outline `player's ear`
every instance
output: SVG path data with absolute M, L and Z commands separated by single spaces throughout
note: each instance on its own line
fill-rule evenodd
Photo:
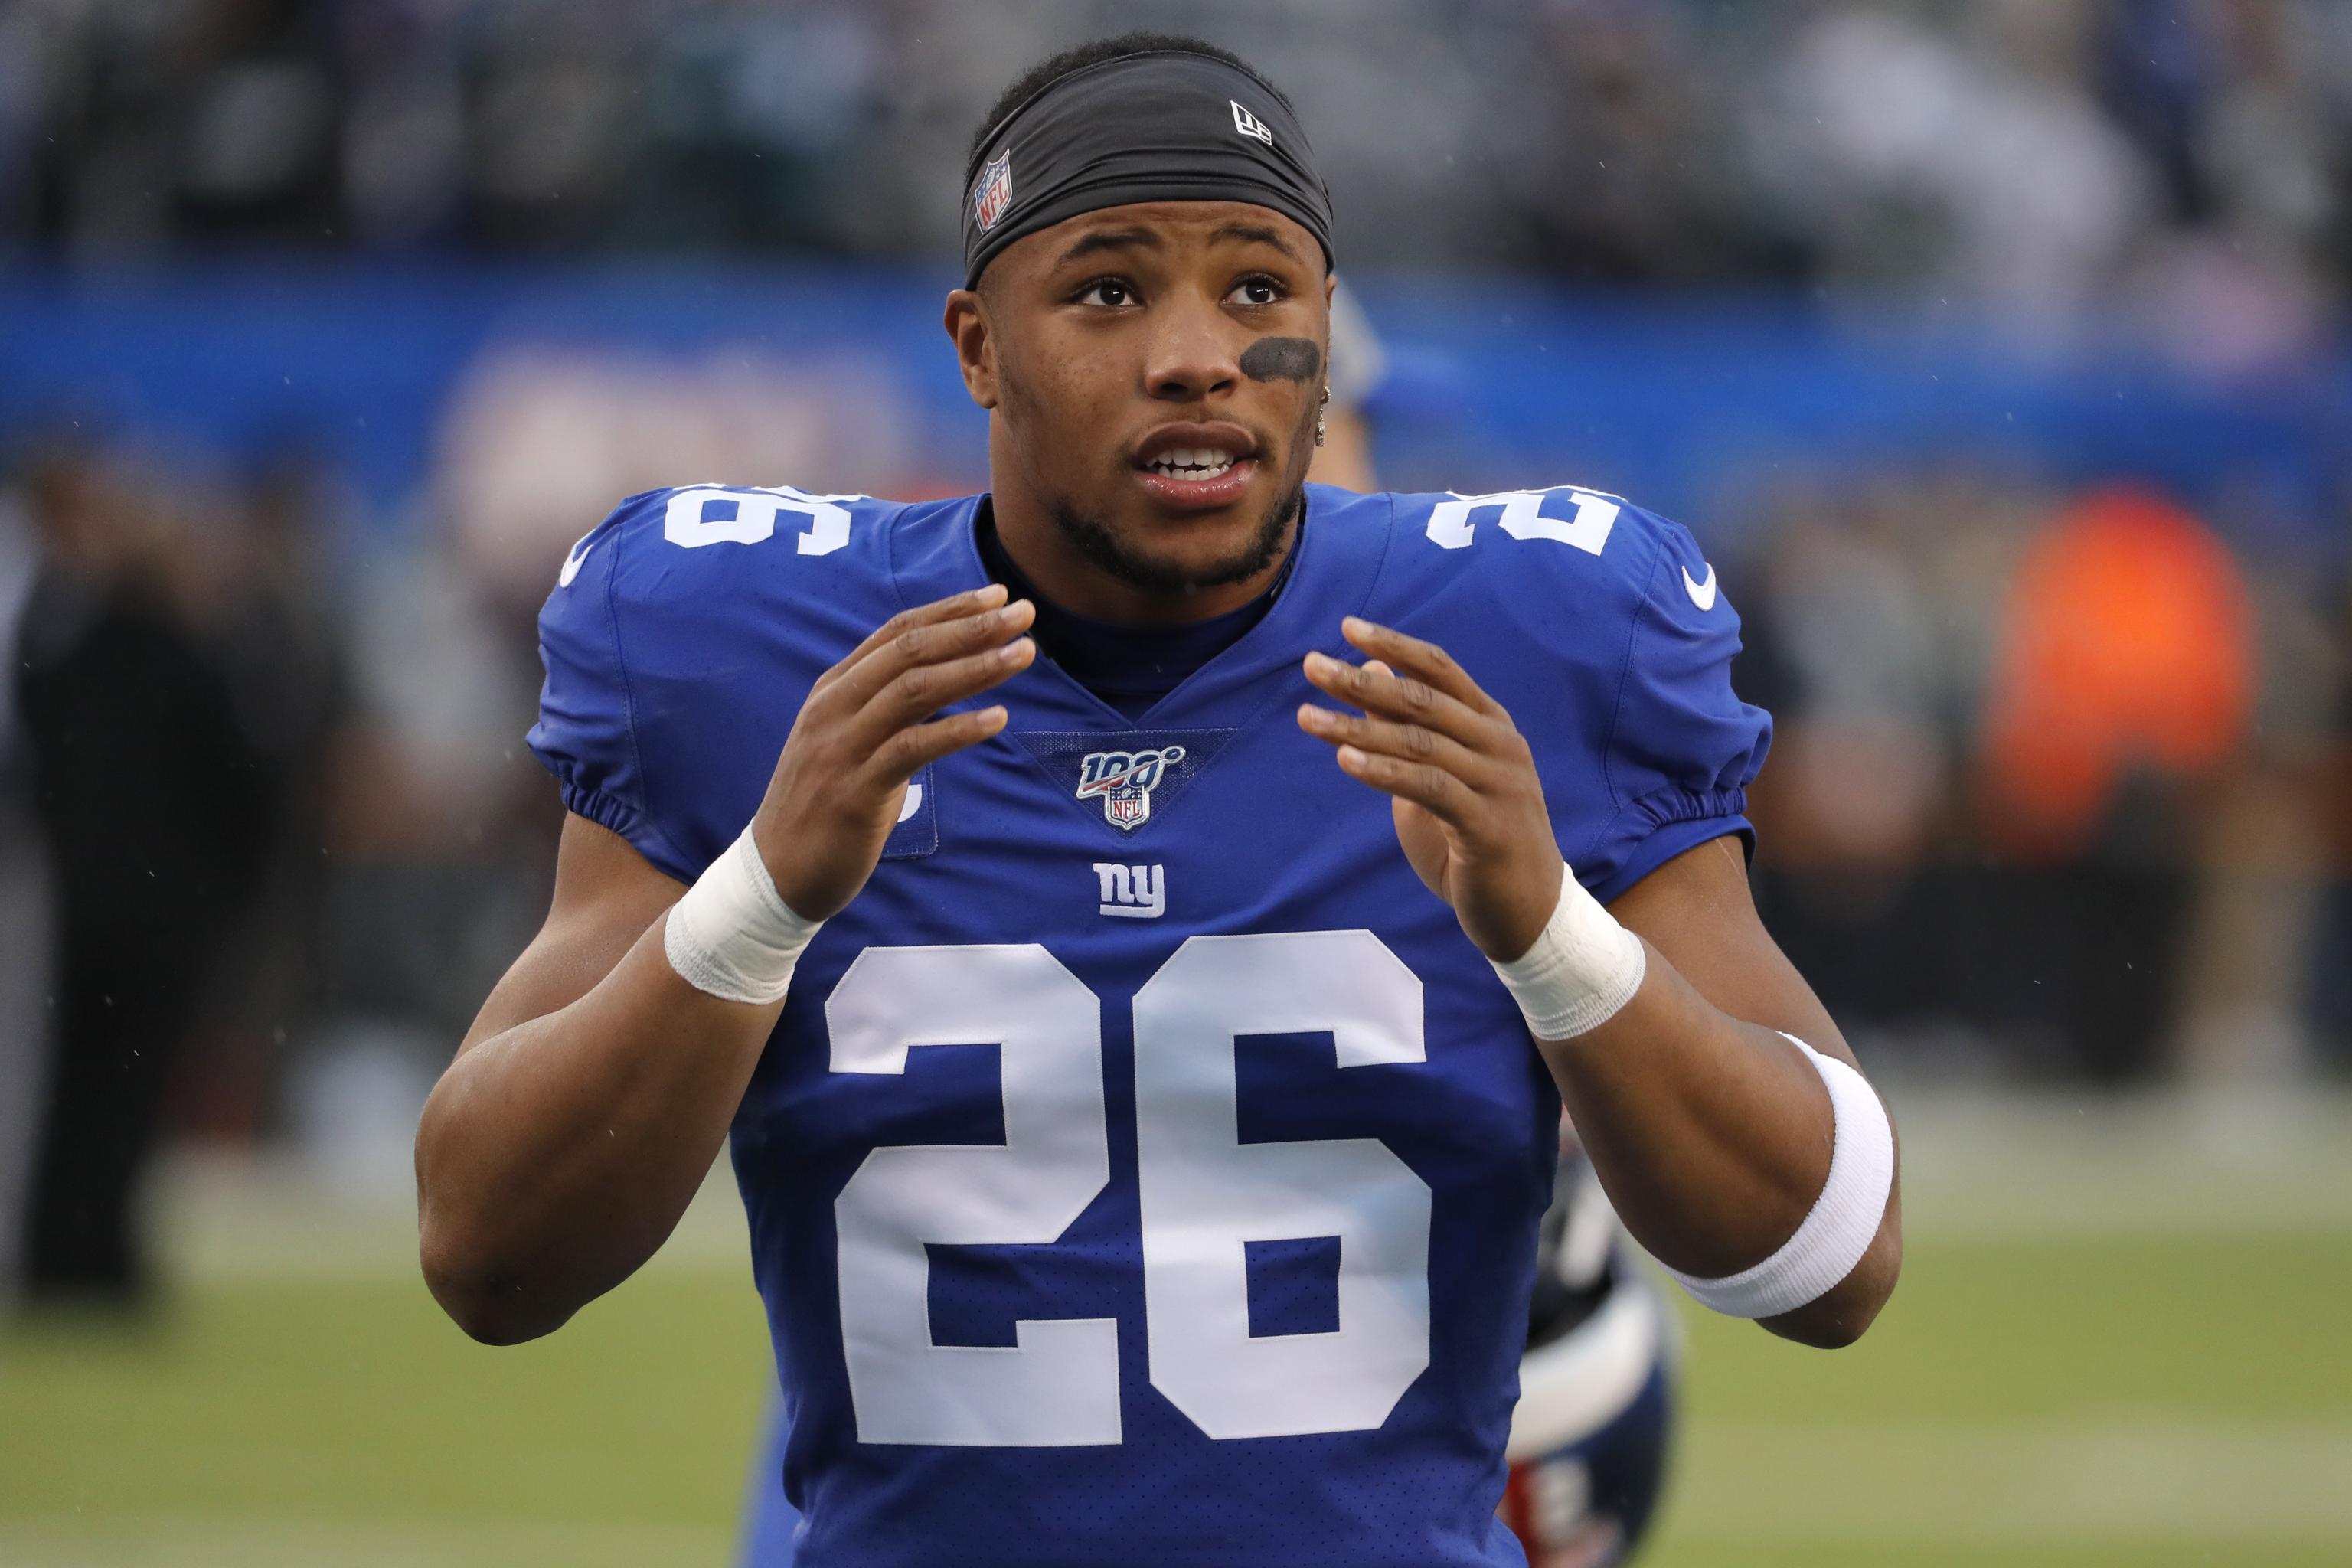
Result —
M 960 369 L 968 394 L 981 408 L 993 410 L 1000 399 L 992 327 L 984 298 L 977 290 L 960 289 L 949 293 L 942 323 L 956 349 Z
M 1327 268 L 1325 289 L 1326 311 L 1324 339 L 1325 389 L 1328 395 L 1328 386 L 1331 342 L 1331 312 L 1336 295 L 1337 273 Z

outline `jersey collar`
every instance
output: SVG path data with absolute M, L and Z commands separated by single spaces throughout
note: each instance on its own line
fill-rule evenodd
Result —
M 1234 705 L 1276 694 L 1255 689 L 1286 670 L 1304 683 L 1297 667 L 1307 652 L 1316 649 L 1351 658 L 1339 623 L 1367 605 L 1393 533 L 1393 500 L 1309 484 L 1290 575 L 1261 621 L 1131 721 L 1048 660 L 1039 660 L 999 689 L 1017 725 L 1079 721 L 1088 728 L 1155 730 L 1230 715 Z M 899 605 L 907 608 L 983 585 L 991 580 L 975 542 L 974 525 L 984 494 L 903 510 L 890 520 L 889 561 Z

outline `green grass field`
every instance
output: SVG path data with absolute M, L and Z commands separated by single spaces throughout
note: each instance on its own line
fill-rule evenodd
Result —
M 2060 1107 L 1940 1110 L 1906 1120 L 1910 1252 L 1902 1290 L 1869 1340 L 1844 1353 L 1813 1353 L 1696 1311 L 1687 1312 L 1689 1416 L 1655 1564 L 2324 1564 L 2352 1560 L 2352 1113 L 2333 1105 L 2242 1113 L 2181 1103 L 2077 1118 Z M 440 1317 L 409 1268 L 398 1215 L 342 1210 L 299 1189 L 213 1177 L 176 1183 L 170 1212 L 184 1278 L 172 1311 L 146 1331 L 42 1322 L 0 1336 L 0 1564 L 478 1565 L 724 1563 L 766 1371 L 764 1341 L 723 1195 L 714 1195 L 657 1263 L 547 1342 L 499 1352 L 472 1346 Z

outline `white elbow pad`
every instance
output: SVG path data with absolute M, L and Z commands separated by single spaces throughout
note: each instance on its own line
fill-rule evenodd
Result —
M 1725 1278 L 1705 1279 L 1665 1269 L 1696 1301 L 1726 1315 L 1759 1320 L 1791 1311 L 1818 1299 L 1851 1273 L 1869 1249 L 1883 1219 L 1895 1175 L 1895 1151 L 1891 1125 L 1879 1098 L 1860 1073 L 1842 1060 L 1822 1055 L 1792 1036 L 1783 1036 L 1802 1049 L 1820 1075 L 1831 1098 L 1834 1125 L 1832 1160 L 1824 1187 L 1803 1222 L 1781 1247 L 1754 1267 Z

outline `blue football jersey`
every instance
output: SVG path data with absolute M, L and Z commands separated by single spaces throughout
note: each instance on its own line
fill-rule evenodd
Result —
M 1509 710 L 1535 750 L 1562 853 L 1604 901 L 1685 848 L 1747 827 L 1744 795 L 1769 742 L 1769 720 L 1731 692 L 1738 621 L 1686 533 L 1616 499 L 1570 488 L 1478 497 L 1362 495 L 1311 485 L 1294 571 L 1262 621 L 1132 723 L 1045 659 L 976 701 L 1008 706 L 1007 730 L 919 773 L 870 882 L 810 943 L 730 1138 L 787 1409 L 783 1473 L 803 1565 L 1486 1564 L 1523 1561 L 1496 1516 L 1540 1217 L 1555 1169 L 1559 1105 L 1511 997 L 1398 847 L 1387 798 L 1348 777 L 1294 719 L 1308 649 L 1352 659 L 1339 626 L 1356 613 L 1442 644 Z M 531 742 L 572 810 L 623 835 L 660 870 L 688 882 L 744 827 L 813 681 L 894 613 L 986 582 L 973 533 L 979 497 L 913 505 L 793 490 L 699 486 L 635 496 L 573 548 L 541 621 L 547 685 Z

